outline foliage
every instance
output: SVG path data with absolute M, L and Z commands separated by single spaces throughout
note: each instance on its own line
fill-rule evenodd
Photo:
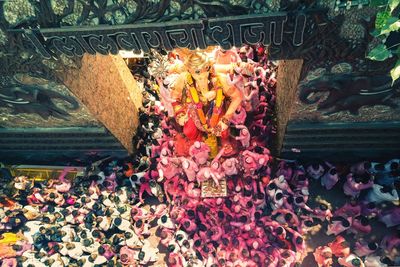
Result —
M 369 59 L 379 61 L 383 61 L 387 59 L 392 55 L 390 50 L 388 50 L 385 44 L 380 44 L 377 46 L 369 52 L 368 57 Z
M 379 6 L 384 6 L 384 10 L 378 12 L 376 16 L 375 25 L 375 30 L 371 33 L 375 38 L 379 38 L 383 41 L 371 50 L 367 56 L 370 60 L 383 61 L 391 57 L 396 56 L 397 60 L 396 64 L 390 72 L 392 78 L 393 84 L 400 76 L 400 43 L 397 43 L 388 47 L 385 44 L 387 38 L 391 33 L 400 31 L 400 20 L 398 14 L 396 17 L 396 10 L 400 4 L 400 0 L 388 0 L 384 1 L 380 0 L 376 0 L 371 2 L 372 5 Z

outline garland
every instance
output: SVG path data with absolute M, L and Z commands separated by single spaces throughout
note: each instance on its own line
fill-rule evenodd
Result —
M 192 102 L 195 105 L 198 117 L 205 131 L 209 132 L 209 127 L 213 128 L 218 125 L 220 115 L 222 112 L 222 106 L 224 97 L 221 82 L 217 77 L 216 86 L 216 97 L 215 104 L 210 117 L 209 125 L 207 123 L 207 119 L 204 113 L 203 109 L 203 105 L 200 101 L 199 95 L 197 90 L 194 84 L 192 76 L 188 73 L 186 77 L 188 88 Z

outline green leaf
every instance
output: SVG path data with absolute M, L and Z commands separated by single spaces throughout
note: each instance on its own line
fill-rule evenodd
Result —
M 387 17 L 386 24 L 388 24 L 389 25 L 394 23 L 399 20 L 398 19 L 397 17 L 389 17 L 388 19 Z
M 391 53 L 384 44 L 379 44 L 379 45 L 370 51 L 367 57 L 368 58 L 372 60 L 379 61 L 383 61 L 390 57 L 391 55 Z
M 390 72 L 392 79 L 392 86 L 396 80 L 400 77 L 400 59 L 398 60 L 397 61 L 395 66 Z
M 398 31 L 400 28 L 400 20 L 399 20 L 395 22 L 390 25 L 389 28 L 392 32 L 394 31 Z
M 389 0 L 388 4 L 390 9 L 390 12 L 394 12 L 392 11 L 400 4 L 400 0 Z
M 382 11 L 377 13 L 375 21 L 375 27 L 377 30 L 381 30 L 386 24 L 387 26 L 387 22 L 390 17 L 390 12 L 386 11 Z
M 389 34 L 390 32 L 397 31 L 400 29 L 400 20 L 394 17 L 390 17 L 387 21 L 385 25 L 383 26 L 381 30 L 380 35 Z

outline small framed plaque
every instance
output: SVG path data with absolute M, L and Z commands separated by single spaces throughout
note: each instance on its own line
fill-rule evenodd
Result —
M 201 188 L 202 190 L 201 196 L 204 198 L 213 197 L 226 197 L 227 195 L 227 183 L 226 178 L 223 179 L 219 181 L 219 186 L 213 181 L 215 180 L 210 179 L 206 181 L 202 182 Z

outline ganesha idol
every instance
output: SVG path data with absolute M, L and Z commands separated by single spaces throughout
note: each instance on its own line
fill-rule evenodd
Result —
M 183 133 L 185 138 L 179 141 L 177 145 L 186 147 L 180 151 L 188 152 L 187 148 L 196 141 L 203 141 L 211 148 L 211 157 L 215 157 L 221 147 L 225 147 L 225 156 L 234 154 L 234 143 L 230 141 L 229 127 L 229 123 L 236 111 L 240 106 L 243 98 L 242 93 L 235 87 L 228 84 L 225 71 L 221 71 L 220 64 L 213 64 L 207 53 L 200 51 L 193 51 L 183 50 L 181 57 L 184 59 L 184 64 L 187 70 L 179 74 L 179 75 L 171 87 L 171 97 L 173 101 L 172 105 L 174 110 L 176 122 L 183 127 Z

